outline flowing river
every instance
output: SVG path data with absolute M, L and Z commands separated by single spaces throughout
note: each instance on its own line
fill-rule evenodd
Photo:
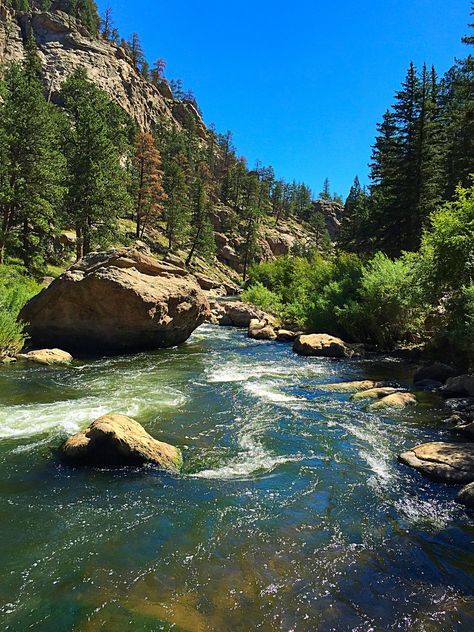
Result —
M 301 358 L 292 353 L 290 345 L 249 340 L 242 331 L 204 325 L 180 349 L 76 363 L 68 368 L 16 365 L 0 368 L 0 569 L 0 618 L 2 631 L 67 632 L 230 631 L 441 631 L 474 630 L 474 528 L 471 514 L 453 502 L 457 488 L 435 484 L 396 462 L 396 455 L 406 447 L 448 435 L 438 402 L 431 396 L 422 396 L 418 406 L 397 414 L 369 413 L 362 402 L 352 402 L 349 394 L 326 391 L 324 384 L 346 380 L 391 379 L 409 385 L 409 372 L 404 364 L 389 359 L 352 361 Z M 163 474 L 150 469 L 113 471 L 63 468 L 55 459 L 53 450 L 65 437 L 110 410 L 135 417 L 153 436 L 183 448 L 185 467 L 181 477 Z

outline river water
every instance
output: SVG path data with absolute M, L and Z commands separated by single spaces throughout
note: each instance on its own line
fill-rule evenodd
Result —
M 408 446 L 447 435 L 436 400 L 425 395 L 418 406 L 399 414 L 368 413 L 362 402 L 352 402 L 349 394 L 327 391 L 323 384 L 354 379 L 395 379 L 408 385 L 409 373 L 404 364 L 386 359 L 353 361 L 301 358 L 292 353 L 290 345 L 252 341 L 241 331 L 204 325 L 180 348 L 153 353 L 76 363 L 68 368 L 17 365 L 0 368 L 0 569 L 0 618 L 2 630 L 64 632 L 121 631 L 341 631 L 400 630 L 423 631 L 474 630 L 474 517 L 452 501 L 457 489 L 435 484 L 397 463 L 395 455 Z M 57 463 L 52 450 L 66 437 L 102 414 L 112 411 L 128 414 L 140 421 L 153 436 L 183 448 L 186 469 L 180 477 L 145 469 L 111 471 L 66 469 Z

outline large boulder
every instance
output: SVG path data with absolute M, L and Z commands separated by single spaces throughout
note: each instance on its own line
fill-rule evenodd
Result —
M 194 278 L 184 270 L 133 250 L 122 249 L 89 254 L 68 270 L 28 303 L 20 313 L 20 319 L 28 324 L 27 331 L 34 346 L 58 345 L 65 350 L 85 354 L 129 352 L 173 346 L 183 343 L 200 324 L 204 322 L 209 313 L 209 306 L 206 297 Z
M 17 354 L 15 358 L 19 361 L 32 362 L 45 365 L 62 365 L 71 363 L 73 359 L 72 355 L 59 349 L 42 349 L 40 350 L 35 350 L 24 353 Z
M 336 358 L 348 358 L 353 356 L 353 350 L 345 342 L 338 338 L 325 334 L 311 334 L 307 335 L 301 335 L 294 341 L 293 349 L 298 355 L 307 356 L 327 357 Z
M 474 375 L 459 375 L 461 376 L 452 377 L 447 380 L 445 385 L 439 390 L 445 397 L 474 397 Z
M 94 466 L 109 467 L 136 466 L 146 464 L 151 464 L 165 470 L 173 472 L 179 472 L 182 465 L 182 456 L 180 450 L 173 446 L 159 441 L 150 436 L 141 425 L 133 419 L 122 415 L 110 414 L 101 417 L 90 424 L 86 429 L 67 439 L 60 449 L 61 460 L 68 465 L 79 466 Z
M 415 372 L 413 378 L 413 382 L 416 384 L 422 383 L 428 380 L 436 382 L 441 382 L 443 385 L 450 377 L 454 377 L 459 373 L 452 366 L 439 362 L 435 362 L 435 363 L 419 367 Z
M 425 444 L 419 445 L 401 454 L 398 458 L 401 462 L 418 470 L 422 473 L 436 480 L 449 483 L 469 483 L 474 481 L 474 443 L 461 443 L 431 442 Z

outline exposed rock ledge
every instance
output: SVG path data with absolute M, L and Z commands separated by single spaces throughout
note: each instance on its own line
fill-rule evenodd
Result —
M 121 249 L 90 254 L 69 269 L 29 302 L 20 313 L 20 319 L 28 323 L 27 330 L 33 346 L 59 346 L 63 349 L 81 354 L 115 353 L 128 352 L 174 346 L 183 343 L 199 325 L 205 321 L 209 314 L 209 306 L 205 295 L 194 278 L 184 270 L 140 253 L 132 249 Z

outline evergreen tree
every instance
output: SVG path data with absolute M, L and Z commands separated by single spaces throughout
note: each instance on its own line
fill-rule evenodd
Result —
M 201 255 L 208 260 L 215 252 L 215 244 L 213 228 L 209 218 L 209 205 L 203 180 L 198 176 L 195 180 L 193 188 L 191 222 L 190 228 L 191 238 L 191 247 L 186 262 L 186 266 L 190 265 L 196 253 Z
M 60 152 L 58 114 L 53 106 L 46 101 L 40 79 L 40 64 L 34 43 L 31 37 L 27 42 L 24 66 L 13 64 L 7 71 L 5 79 L 6 89 L 0 108 L 0 210 L 2 223 L 0 233 L 0 262 L 3 262 L 6 243 L 18 254 L 29 271 L 40 271 L 44 264 L 45 256 L 54 236 L 57 223 L 56 212 L 63 193 L 64 160 Z
M 330 185 L 329 179 L 325 178 L 323 185 L 323 189 L 319 197 L 323 200 L 331 200 Z
M 127 43 L 127 48 L 130 54 L 132 62 L 136 70 L 140 72 L 145 61 L 145 56 L 138 33 L 133 33 L 130 39 Z
M 163 185 L 167 196 L 164 207 L 165 231 L 168 241 L 168 249 L 173 250 L 186 239 L 189 229 L 189 191 L 182 157 L 178 157 L 176 160 L 172 160 L 166 167 Z
M 77 259 L 81 258 L 95 247 L 106 245 L 115 235 L 118 216 L 126 216 L 131 206 L 130 198 L 126 190 L 126 180 L 124 171 L 121 166 L 119 152 L 112 139 L 114 132 L 109 127 L 112 105 L 107 95 L 88 80 L 86 72 L 78 68 L 62 86 L 61 95 L 70 124 L 66 132 L 64 147 L 67 160 L 68 174 L 68 190 L 65 201 L 65 219 L 75 227 L 77 240 Z
M 136 237 L 141 239 L 148 224 L 156 222 L 163 210 L 163 203 L 166 198 L 163 186 L 163 174 L 160 153 L 156 147 L 153 137 L 150 133 L 140 132 L 136 136 L 134 161 L 135 181 L 135 195 Z
M 469 45 L 474 45 L 474 36 L 470 35 L 462 38 L 462 42 Z M 474 16 L 474 2 L 472 2 L 471 5 L 471 16 Z M 474 23 L 472 23 L 468 26 L 472 29 L 474 29 Z
M 313 246 L 322 254 L 327 256 L 331 252 L 332 246 L 331 240 L 324 217 L 320 211 L 314 211 L 309 220 L 309 224 L 313 232 L 312 239 Z

